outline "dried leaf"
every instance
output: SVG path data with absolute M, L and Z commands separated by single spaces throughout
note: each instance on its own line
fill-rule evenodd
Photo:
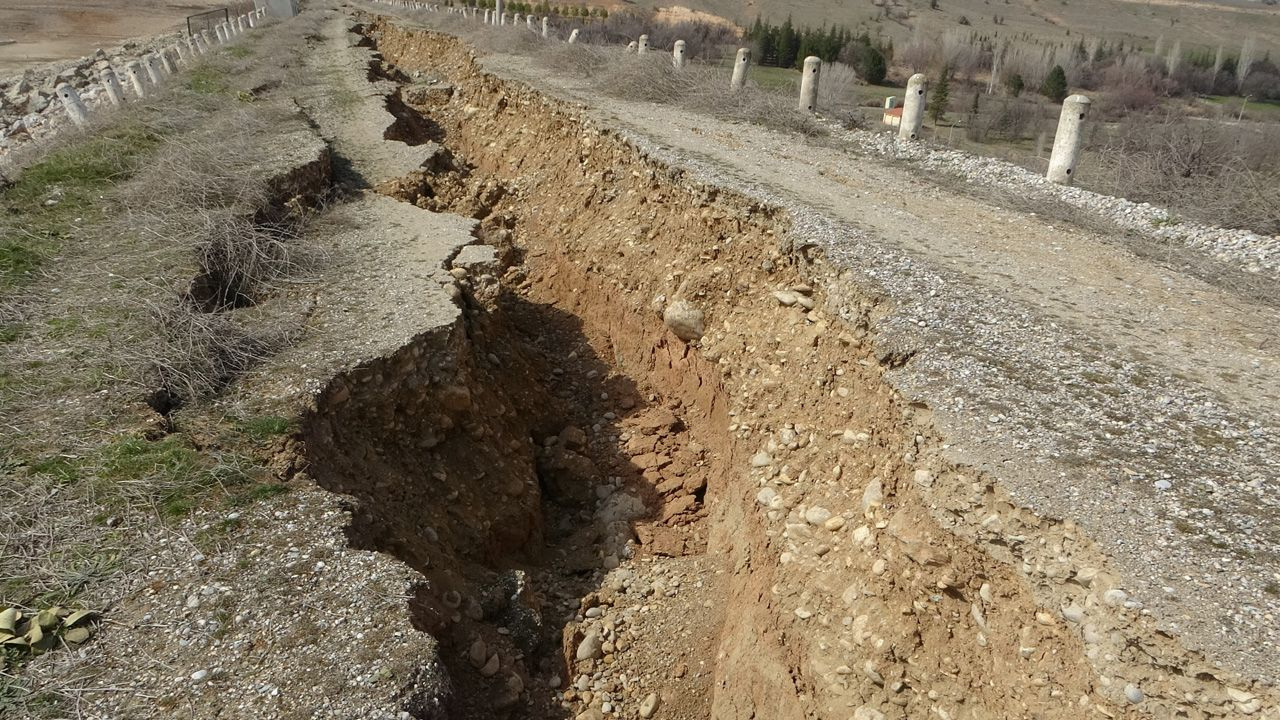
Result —
M 88 640 L 91 635 L 91 631 L 87 628 L 82 627 L 78 628 L 73 628 L 67 631 L 63 636 L 68 643 L 79 644 Z
M 16 633 L 17 624 L 21 617 L 21 612 L 15 608 L 8 608 L 0 613 L 0 630 L 11 633 Z
M 63 626 L 69 628 L 74 627 L 89 618 L 90 618 L 93 613 L 89 610 L 77 610 L 68 615 L 63 621 Z

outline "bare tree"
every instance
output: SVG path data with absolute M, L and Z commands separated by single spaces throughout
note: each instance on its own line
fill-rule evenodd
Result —
M 1166 59 L 1166 66 L 1167 72 L 1171 77 L 1177 70 L 1182 58 L 1181 45 L 1180 40 L 1176 40 L 1170 50 Z
M 1236 75 L 1237 83 L 1237 90 L 1242 91 L 1247 77 L 1254 62 L 1256 53 L 1256 45 L 1255 38 L 1251 36 L 1244 43 L 1241 49 L 1237 65 Z

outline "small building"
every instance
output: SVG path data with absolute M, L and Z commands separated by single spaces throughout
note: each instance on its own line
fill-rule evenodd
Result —
M 882 120 L 882 124 L 892 127 L 899 127 L 901 124 L 903 109 L 898 106 L 898 98 L 891 96 L 885 99 Z

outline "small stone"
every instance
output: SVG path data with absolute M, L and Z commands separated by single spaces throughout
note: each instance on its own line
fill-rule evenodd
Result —
M 831 518 L 831 512 L 826 508 L 819 506 L 814 506 L 806 510 L 804 517 L 807 522 L 812 525 L 821 525 Z
M 705 331 L 705 317 L 702 311 L 687 301 L 677 300 L 668 305 L 663 314 L 664 323 L 679 339 L 689 342 L 700 339 Z
M 1064 618 L 1073 623 L 1079 624 L 1084 620 L 1084 609 L 1077 604 L 1073 603 L 1061 611 Z
M 202 669 L 192 673 L 190 676 L 190 679 L 195 682 L 201 682 L 208 678 L 209 674 L 210 674 L 208 670 Z
M 477 638 L 471 645 L 468 652 L 468 658 L 472 665 L 478 669 L 484 667 L 488 658 L 487 647 L 483 639 Z
M 758 504 L 768 507 L 777 496 L 777 492 L 773 489 L 767 487 L 762 489 L 757 493 L 756 497 Z
M 752 467 L 765 467 L 773 463 L 773 458 L 765 451 L 758 452 L 752 457 L 751 462 Z
M 480 674 L 485 677 L 491 677 L 497 673 L 500 668 L 500 656 L 495 652 L 480 669 Z
M 885 720 L 886 716 L 883 713 L 876 709 L 864 706 L 855 710 L 851 720 Z
M 797 608 L 794 612 L 797 617 L 803 620 L 811 618 L 813 614 L 812 611 L 805 608 Z
M 787 291 L 776 291 L 772 293 L 772 295 L 780 305 L 789 307 L 796 304 L 798 300 L 798 297 L 795 293 Z
M 657 693 L 649 693 L 641 702 L 639 706 L 639 713 L 642 718 L 651 718 L 655 713 L 659 703 L 659 699 Z
M 840 516 L 835 516 L 828 519 L 824 524 L 825 529 L 835 532 L 841 529 L 845 523 L 845 519 Z
M 603 653 L 601 636 L 593 630 L 586 635 L 579 645 L 576 651 L 576 659 L 580 661 L 585 660 L 593 660 L 601 658 Z
M 1133 704 L 1140 704 L 1144 699 L 1144 695 L 1140 688 L 1132 684 L 1126 684 L 1124 688 L 1124 695 L 1129 702 Z

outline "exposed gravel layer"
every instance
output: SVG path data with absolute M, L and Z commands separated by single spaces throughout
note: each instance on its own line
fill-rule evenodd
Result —
M 847 151 L 808 145 L 801 139 L 694 115 L 670 107 L 602 98 L 578 80 L 531 68 L 527 57 L 490 56 L 485 67 L 587 105 L 610 127 L 622 127 L 630 142 L 661 161 L 689 170 L 688 181 L 732 189 L 791 211 L 793 244 L 815 246 L 840 267 L 852 287 L 877 290 L 888 299 L 876 328 L 883 357 L 904 365 L 890 376 L 905 396 L 928 406 L 950 440 L 949 458 L 990 471 L 1022 503 L 1044 516 L 1074 519 L 1095 537 L 1123 573 L 1136 603 L 1189 645 L 1245 674 L 1274 680 L 1278 672 L 1280 578 L 1273 549 L 1280 535 L 1273 481 L 1280 473 L 1274 353 L 1275 312 L 1136 257 L 1099 236 L 954 195 L 894 166 L 863 162 L 844 166 Z M 1275 263 L 1274 242 L 1227 231 L 1208 231 L 1217 254 L 1243 249 L 1237 259 L 1269 268 Z M 1160 211 L 1045 183 L 1001 162 L 999 171 L 1027 186 L 1111 208 L 1132 208 L 1139 227 Z M 972 242 L 1005 242 L 987 269 L 954 261 Z M 990 162 L 947 151 L 912 148 L 920 157 L 959 164 L 975 175 Z M 1061 267 L 1046 266 L 1045 257 L 1060 259 Z

